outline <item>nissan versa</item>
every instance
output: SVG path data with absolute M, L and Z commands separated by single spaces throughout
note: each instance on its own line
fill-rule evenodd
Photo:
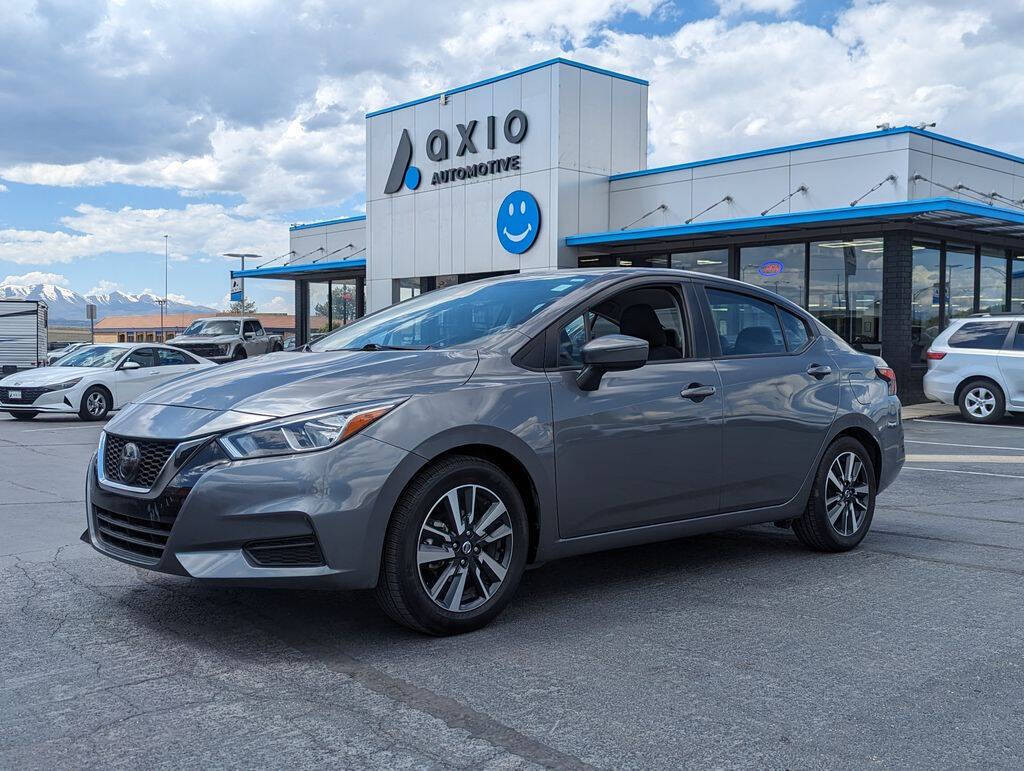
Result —
M 893 481 L 904 462 L 904 441 L 894 373 L 880 359 L 856 352 L 806 312 L 778 296 L 739 282 L 681 271 L 625 269 L 512 275 L 464 284 L 422 295 L 349 324 L 301 352 L 273 354 L 198 374 L 148 392 L 107 424 L 88 474 L 86 539 L 100 552 L 131 564 L 208 581 L 274 586 L 374 587 L 383 609 L 396 621 L 426 633 L 447 634 L 476 629 L 493 619 L 510 601 L 526 567 L 564 556 L 765 522 L 789 526 L 810 549 L 837 552 L 856 547 L 871 525 L 876 495 Z

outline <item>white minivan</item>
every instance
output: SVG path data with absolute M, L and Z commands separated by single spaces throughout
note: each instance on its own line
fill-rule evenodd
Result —
M 929 399 L 958 406 L 965 420 L 977 423 L 991 423 L 1000 420 L 1006 412 L 1024 412 L 1024 314 L 985 314 L 955 320 L 935 339 L 927 352 L 928 369 L 923 382 L 924 393 Z

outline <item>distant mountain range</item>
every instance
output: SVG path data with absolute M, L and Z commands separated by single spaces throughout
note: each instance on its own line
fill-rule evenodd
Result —
M 108 294 L 84 295 L 65 288 L 50 284 L 22 285 L 6 284 L 0 286 L 0 299 L 15 300 L 43 300 L 48 307 L 48 317 L 51 325 L 56 322 L 74 325 L 89 325 L 86 316 L 86 304 L 97 305 L 97 321 L 107 316 L 156 314 L 160 312 L 157 295 L 146 293 L 136 295 L 115 291 Z M 216 309 L 205 306 L 168 301 L 167 313 L 215 313 Z

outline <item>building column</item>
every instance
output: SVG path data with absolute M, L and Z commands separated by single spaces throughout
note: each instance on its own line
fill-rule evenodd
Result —
M 924 400 L 922 389 L 923 370 L 914 366 L 917 362 L 911 362 L 912 299 L 913 237 L 912 231 L 893 231 L 884 233 L 883 258 L 883 287 L 881 329 L 882 357 L 896 373 L 900 396 L 904 403 L 916 403 Z
M 365 276 L 360 276 L 355 278 L 355 314 L 356 318 L 360 318 L 365 315 L 366 311 L 365 306 Z
M 309 314 L 308 310 L 309 302 L 309 283 L 305 280 L 295 280 L 295 330 L 296 348 L 300 347 L 308 342 L 309 334 Z

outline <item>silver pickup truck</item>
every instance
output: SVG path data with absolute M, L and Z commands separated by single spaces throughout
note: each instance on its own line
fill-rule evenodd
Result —
M 194 320 L 181 335 L 168 342 L 174 346 L 208 359 L 219 362 L 235 361 L 262 354 L 284 350 L 281 336 L 267 334 L 257 318 L 211 317 Z

